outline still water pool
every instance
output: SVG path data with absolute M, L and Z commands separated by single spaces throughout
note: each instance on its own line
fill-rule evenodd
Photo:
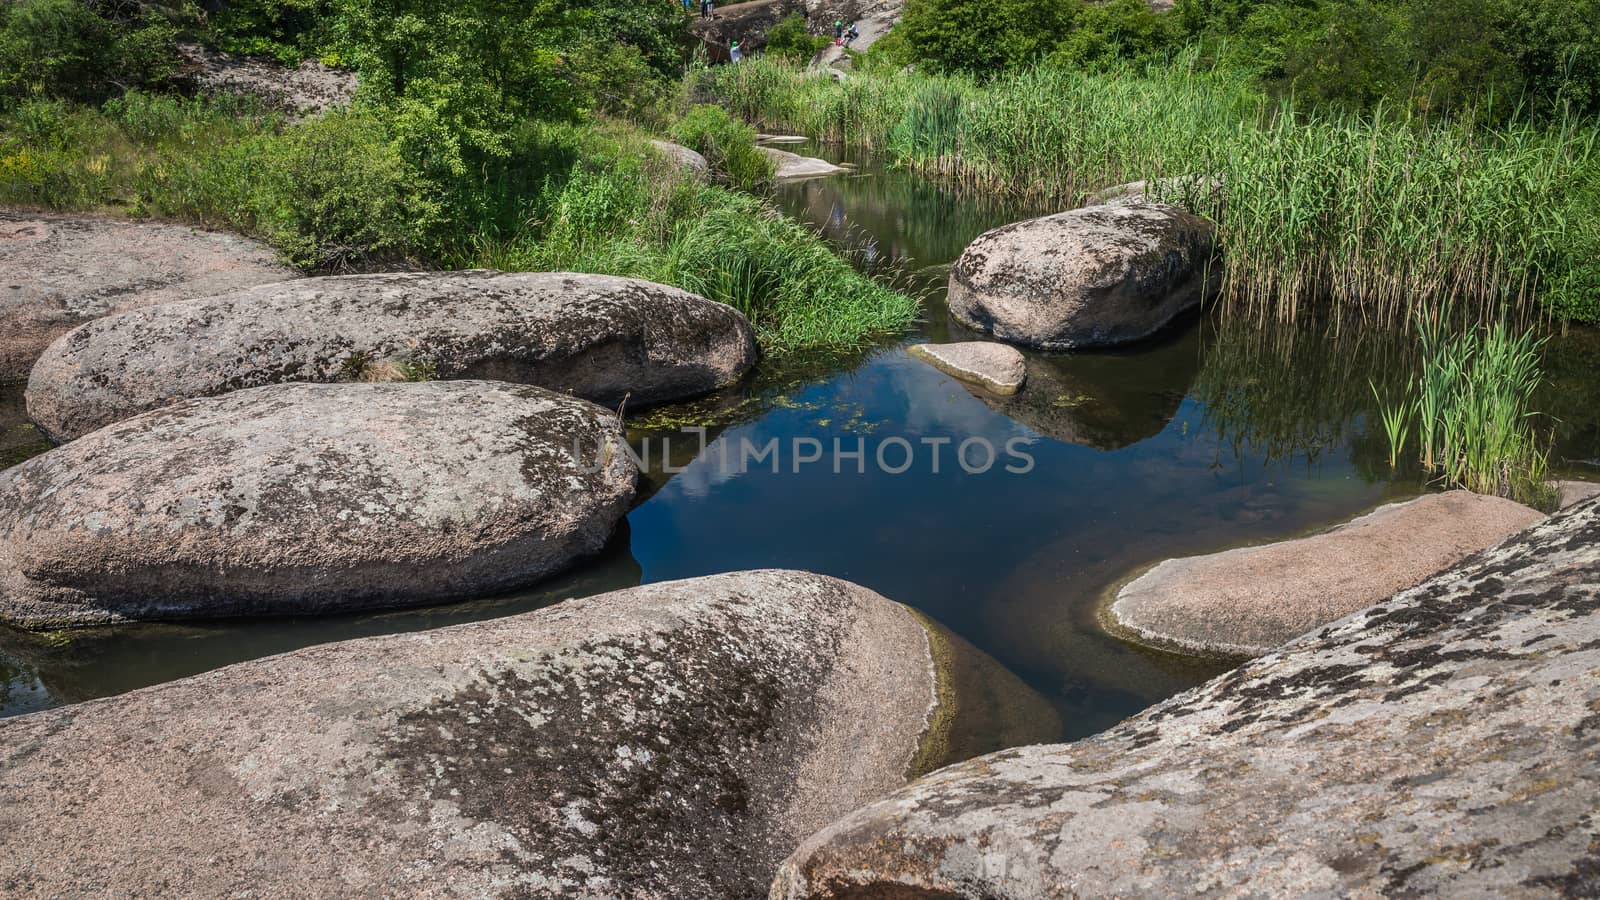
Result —
M 1096 609 L 1109 587 L 1159 559 L 1293 536 L 1421 490 L 1414 472 L 1391 477 L 1381 432 L 1371 424 L 1372 382 L 1389 383 L 1410 369 L 1403 339 L 1335 337 L 1310 329 L 1244 330 L 1198 317 L 1148 345 L 1113 353 L 1029 356 L 1029 389 L 1011 401 L 979 396 L 904 353 L 905 343 L 971 338 L 945 316 L 942 290 L 949 264 L 971 238 L 988 228 L 1042 212 L 989 198 L 958 195 L 909 174 L 879 171 L 860 159 L 860 174 L 785 186 L 776 197 L 785 211 L 820 228 L 869 270 L 927 295 L 927 317 L 916 333 L 852 357 L 766 363 L 745 384 L 703 401 L 651 411 L 631 421 L 633 443 L 652 457 L 643 498 L 602 556 L 531 591 L 467 603 L 365 615 L 132 626 L 40 636 L 0 629 L 0 714 L 8 715 L 108 695 L 307 644 L 505 616 L 573 597 L 644 583 L 756 567 L 795 567 L 847 578 L 922 610 L 1011 670 L 1056 710 L 1061 738 L 1085 736 L 1224 669 L 1227 665 L 1132 647 L 1106 635 L 1096 624 Z M 1578 473 L 1600 478 L 1599 340 L 1583 332 L 1552 342 L 1549 361 L 1559 463 Z M 20 387 L 0 388 L 0 466 L 14 464 L 43 446 L 21 420 Z M 974 475 L 955 458 L 958 445 L 976 439 L 998 449 L 999 459 Z M 776 442 L 778 459 L 740 466 L 742 448 L 764 449 Z M 1008 738 L 989 733 L 964 742 L 969 753 L 992 748 Z M 680 426 L 706 425 L 706 450 Z M 834 444 L 864 457 L 833 458 Z M 821 459 L 794 465 L 820 447 Z M 880 446 L 892 470 L 876 465 Z M 1032 461 L 1023 468 L 1008 446 Z

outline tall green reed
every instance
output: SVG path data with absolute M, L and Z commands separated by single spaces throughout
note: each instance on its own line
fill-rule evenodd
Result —
M 1542 381 L 1540 358 L 1545 339 L 1530 330 L 1518 331 L 1502 320 L 1487 327 L 1452 334 L 1442 322 L 1419 321 L 1422 349 L 1421 372 L 1398 402 L 1383 404 L 1381 414 L 1390 444 L 1391 466 L 1400 459 L 1410 435 L 1409 422 L 1417 422 L 1419 459 L 1425 472 L 1442 484 L 1505 497 L 1536 506 L 1548 506 L 1552 491 L 1545 481 L 1548 470 L 1548 449 L 1535 424 L 1532 400 Z
M 1593 128 L 1573 121 L 1549 129 L 1520 124 L 1486 130 L 1467 123 L 1428 124 L 1384 114 L 1300 113 L 1267 103 L 1242 74 L 1198 71 L 1190 55 L 1163 67 L 1096 74 L 1041 67 L 1003 75 L 983 84 L 962 76 L 861 74 L 841 82 L 763 60 L 702 75 L 721 104 L 751 122 L 880 151 L 894 164 L 943 176 L 963 187 L 1070 207 L 1119 182 L 1146 181 L 1152 195 L 1214 219 L 1225 252 L 1222 308 L 1240 317 L 1291 322 L 1331 308 L 1362 324 L 1403 324 L 1448 305 L 1489 318 L 1506 315 L 1526 321 L 1553 310 L 1600 317 L 1600 264 L 1581 248 L 1600 246 L 1600 163 Z

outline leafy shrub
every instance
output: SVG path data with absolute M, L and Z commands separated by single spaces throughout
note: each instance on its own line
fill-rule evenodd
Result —
M 335 112 L 283 131 L 243 143 L 227 161 L 247 166 L 255 173 L 244 193 L 257 230 L 296 265 L 306 268 L 328 269 L 379 256 L 399 254 L 424 243 L 440 212 L 432 189 L 403 160 L 380 121 L 358 114 Z
M 80 0 L 25 0 L 0 4 L 0 107 L 32 96 L 96 102 L 128 88 L 157 83 L 176 71 L 176 27 L 154 10 L 145 10 L 119 23 L 98 15 Z
M 713 171 L 725 177 L 729 184 L 744 190 L 759 190 L 770 185 L 775 169 L 774 163 L 755 146 L 755 129 L 735 119 L 719 106 L 699 105 L 692 108 L 674 128 L 674 135 L 678 141 L 704 155 Z
M 768 30 L 766 37 L 767 41 L 764 52 L 798 64 L 806 64 L 831 41 L 825 36 L 813 35 L 809 32 L 805 15 L 795 11 Z

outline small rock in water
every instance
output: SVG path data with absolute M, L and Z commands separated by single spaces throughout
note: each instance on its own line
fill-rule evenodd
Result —
M 1091 348 L 1130 343 L 1151 337 L 1184 312 L 1196 308 L 1211 291 L 1220 273 L 1213 260 L 1214 224 L 1175 207 L 1151 203 L 1088 207 L 1004 226 L 982 234 L 967 246 L 952 268 L 949 281 L 950 314 L 969 327 L 1011 343 L 1051 350 Z
M 615 415 L 592 403 L 532 386 L 478 381 L 274 386 L 185 402 L 129 419 L 0 472 L 0 621 L 31 628 L 204 617 L 335 612 L 472 598 L 524 586 L 600 549 L 628 508 L 638 475 Z
M 1543 513 L 1509 500 L 1456 490 L 1383 506 L 1319 535 L 1205 555 L 1165 560 L 1121 589 L 1108 611 L 1114 627 L 1145 643 L 1199 653 L 1251 656 L 1263 654 L 1304 633 L 1366 607 L 1520 531 L 1543 518 Z
M 774 178 L 779 182 L 792 181 L 832 175 L 847 172 L 848 170 L 819 158 L 802 156 L 767 146 L 757 146 L 759 150 L 773 160 L 777 167 Z
M 973 341 L 948 344 L 917 344 L 909 347 L 907 352 L 954 378 L 973 383 L 993 393 L 1004 396 L 1014 394 L 1020 389 L 1026 378 L 1025 360 L 1021 353 L 1013 347 L 993 342 Z
M 742 898 L 762 895 L 780 861 L 811 831 L 901 785 L 940 702 L 928 635 L 912 612 L 854 584 L 797 571 L 754 571 L 646 585 L 491 621 L 315 646 L 90 703 L 0 721 L 0 807 L 19 824 L 0 835 L 0 879 L 9 896 L 430 897 Z
M 180 400 L 273 383 L 378 380 L 410 372 L 422 379 L 478 378 L 540 385 L 614 407 L 626 397 L 631 408 L 705 393 L 737 379 L 755 363 L 756 351 L 751 325 L 736 309 L 675 288 L 637 279 L 574 273 L 503 273 L 479 270 L 310 278 L 129 312 L 89 323 L 56 341 L 34 367 L 26 394 L 29 416 L 52 438 L 67 441 L 121 419 Z
M 1215 896 L 1588 896 L 1594 893 L 1600 758 L 1594 731 L 1600 700 L 1600 646 L 1600 499 L 1590 499 L 1417 586 L 1077 743 L 1015 748 L 942 769 L 834 823 L 805 841 L 780 870 L 770 895 L 773 900 L 836 900 L 847 897 L 982 897 L 997 900 L 1063 900 L 1070 897 Z

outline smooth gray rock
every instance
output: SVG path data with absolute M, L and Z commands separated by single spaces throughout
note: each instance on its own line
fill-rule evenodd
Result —
M 210 295 L 252 285 L 287 280 L 298 273 L 278 263 L 276 254 L 266 246 L 245 238 L 176 224 L 122 221 L 101 218 L 0 210 L 0 381 L 25 379 L 38 356 L 57 338 L 83 322 L 115 312 Z
M 757 358 L 752 329 L 738 310 L 672 287 L 635 279 L 588 274 L 463 271 L 369 275 L 305 279 L 135 311 L 89 323 L 56 341 L 35 365 L 27 391 L 28 414 L 52 439 L 69 440 L 133 415 L 181 400 L 278 382 L 477 378 L 535 384 L 614 407 L 626 396 L 633 407 L 702 394 L 737 379 Z
M 709 163 L 701 154 L 680 144 L 659 140 L 651 140 L 650 143 L 658 152 L 678 169 L 686 174 L 703 181 L 708 179 L 710 175 Z
M 1253 656 L 1264 654 L 1296 637 L 1411 587 L 1478 551 L 1494 545 L 1545 517 L 1543 513 L 1508 499 L 1455 490 L 1385 505 L 1317 535 L 1162 561 L 1119 589 L 1107 612 L 1111 629 L 1137 642 L 1204 655 Z
M 949 310 L 958 321 L 1001 340 L 1037 348 L 1059 350 L 1099 347 L 1135 342 L 1152 336 L 1185 311 L 1196 308 L 1212 288 L 1219 272 L 1213 262 L 1214 225 L 1173 206 L 1145 203 L 1088 207 L 1004 226 L 982 234 L 966 247 L 952 268 L 949 281 Z
M 769 146 L 760 145 L 756 148 L 771 159 L 776 167 L 774 178 L 775 182 L 786 182 L 826 176 L 847 172 L 846 168 L 835 165 L 819 158 L 803 156 Z
M 1576 504 L 1600 493 L 1600 482 L 1571 480 L 1561 480 L 1553 483 L 1557 493 L 1557 507 L 1563 509 Z
M 276 385 L 182 403 L 126 420 L 0 472 L 0 621 L 37 629 L 151 619 L 331 612 L 468 598 L 526 585 L 600 549 L 634 496 L 637 469 L 624 451 L 620 424 L 612 413 L 590 403 L 532 386 L 476 381 L 411 384 Z
M 1026 378 L 1025 360 L 1019 351 L 1007 345 L 984 341 L 970 341 L 947 344 L 916 344 L 906 348 L 909 354 L 928 363 L 935 368 L 955 378 L 974 384 L 996 395 L 1004 396 L 1015 394 L 1022 386 Z
M 1600 499 L 1591 499 L 1436 577 L 1183 694 L 1086 741 L 1007 750 L 944 769 L 827 827 L 806 841 L 779 872 L 772 898 L 931 896 L 1009 900 L 1087 896 L 1591 896 L 1600 888 L 1595 849 L 1600 838 L 1600 742 L 1597 738 L 1600 658 Z
M 785 854 L 821 824 L 901 785 L 936 705 L 935 674 L 925 630 L 907 609 L 853 584 L 801 572 L 757 571 L 646 585 L 487 622 L 310 647 L 127 694 L 0 722 L 0 879 L 9 897 L 88 896 L 733 898 L 758 896 Z

